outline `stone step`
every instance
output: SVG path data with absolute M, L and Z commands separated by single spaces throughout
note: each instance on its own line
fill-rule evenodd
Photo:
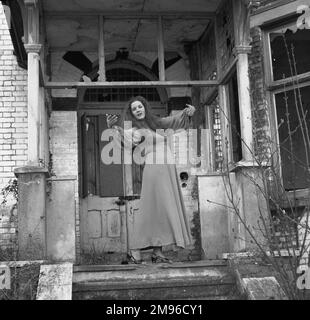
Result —
M 198 261 L 200 262 L 166 264 L 162 264 L 103 266 L 79 266 L 74 268 L 73 281 L 73 299 L 81 299 L 85 300 L 100 299 L 122 299 L 126 300 L 151 299 L 161 300 L 168 299 L 187 299 L 208 298 L 212 299 L 231 296 L 233 297 L 236 291 L 235 280 L 228 270 L 226 262 L 220 261 Z

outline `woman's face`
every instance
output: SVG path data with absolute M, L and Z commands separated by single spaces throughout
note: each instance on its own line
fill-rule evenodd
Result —
M 141 120 L 145 118 L 145 108 L 141 101 L 134 101 L 131 105 L 131 111 L 133 115 L 137 120 Z

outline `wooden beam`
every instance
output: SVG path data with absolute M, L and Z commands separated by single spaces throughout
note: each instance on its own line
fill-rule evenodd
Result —
M 99 65 L 99 69 L 98 74 L 99 72 L 99 76 L 98 80 L 101 81 L 106 81 L 105 59 L 104 40 L 104 20 L 103 16 L 99 16 L 99 36 L 98 51 Z
M 161 81 L 165 81 L 165 69 L 164 50 L 164 44 L 163 27 L 162 18 L 160 15 L 158 18 L 158 62 L 159 80 Z
M 140 12 L 118 11 L 106 11 L 86 10 L 81 11 L 45 11 L 45 17 L 51 17 L 55 18 L 56 17 L 64 18 L 87 16 L 96 16 L 101 15 L 108 19 L 141 19 L 139 18 L 148 19 L 155 19 L 157 20 L 159 16 L 161 16 L 166 19 L 213 19 L 215 16 L 215 12 L 183 12 L 179 11 L 163 12 L 162 11 L 158 12 Z
M 284 79 L 279 80 L 268 83 L 267 84 L 266 86 L 269 91 L 274 90 L 284 90 L 284 89 L 288 90 L 288 87 L 294 86 L 295 84 L 295 87 L 303 83 L 308 82 L 310 81 L 310 72 L 307 72 L 302 74 Z
M 219 85 L 219 81 L 209 80 L 202 81 L 139 81 L 117 82 L 45 82 L 45 88 L 50 89 L 55 89 L 76 88 L 108 88 L 145 87 L 214 87 Z

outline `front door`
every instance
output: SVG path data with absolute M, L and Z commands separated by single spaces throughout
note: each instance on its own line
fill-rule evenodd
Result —
M 134 232 L 133 227 L 135 218 L 139 212 L 139 200 L 142 183 L 143 166 L 134 164 L 130 165 L 126 164 L 105 164 L 101 159 L 101 152 L 104 147 L 110 141 L 102 141 L 102 132 L 107 129 L 106 118 L 108 114 L 114 114 L 121 115 L 122 110 L 115 105 L 113 109 L 79 111 L 79 133 L 80 137 L 79 141 L 80 201 L 80 231 L 81 255 L 82 263 L 120 263 L 125 257 L 130 245 L 130 236 Z M 164 110 L 157 110 L 157 113 L 162 115 Z M 123 149 L 119 151 L 123 154 Z

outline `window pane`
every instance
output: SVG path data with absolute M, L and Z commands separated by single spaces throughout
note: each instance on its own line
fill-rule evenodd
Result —
M 271 50 L 273 73 L 273 79 L 278 80 L 290 77 L 297 74 L 301 74 L 310 71 L 310 30 L 300 30 L 293 26 L 291 27 L 285 27 L 278 31 L 270 33 Z
M 306 150 L 310 151 L 309 145 L 305 145 L 303 137 L 303 132 L 307 140 L 307 135 L 306 128 L 310 129 L 309 119 L 310 105 L 310 87 L 308 86 L 300 89 L 300 96 L 298 90 L 291 90 L 285 93 L 280 93 L 275 95 L 276 101 L 277 117 L 281 159 L 282 173 L 284 186 L 286 190 L 309 188 L 310 184 L 309 174 L 307 167 Z M 304 114 L 305 121 L 300 121 L 303 117 Z

